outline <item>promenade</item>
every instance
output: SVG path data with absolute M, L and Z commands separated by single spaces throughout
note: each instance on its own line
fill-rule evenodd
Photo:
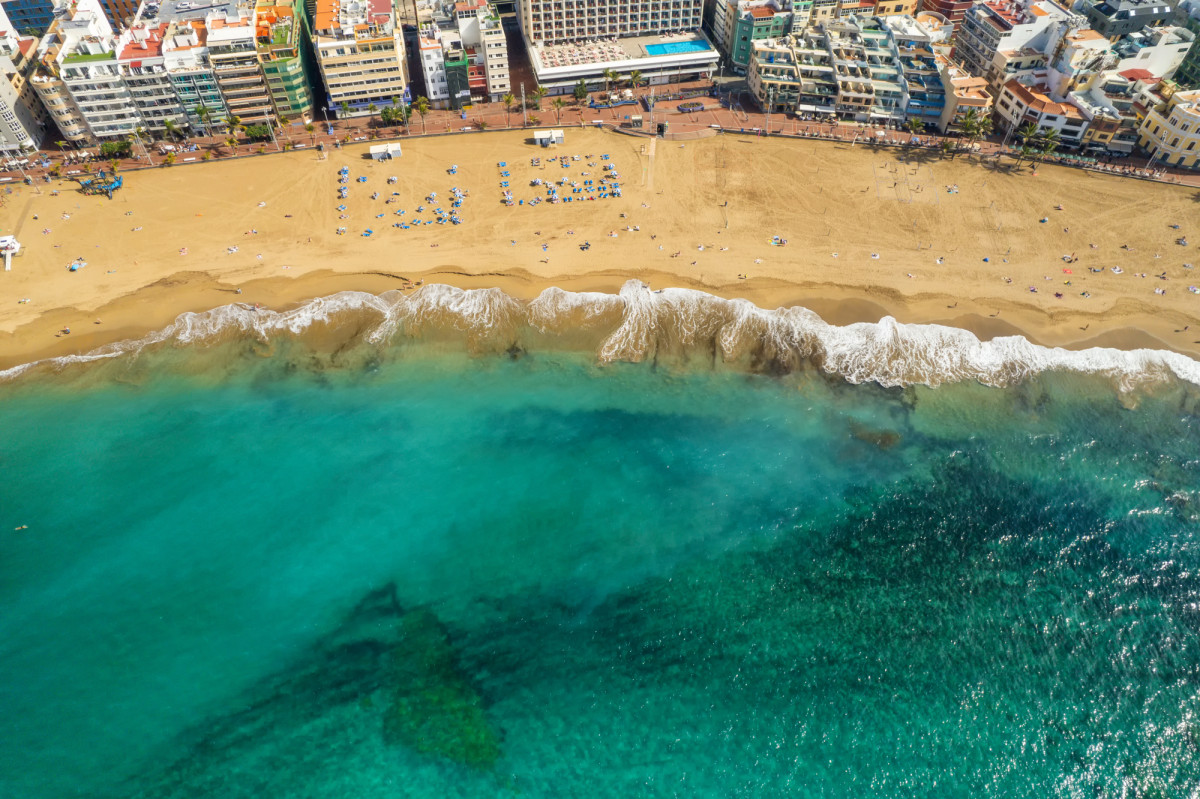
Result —
M 518 104 L 510 111 L 501 103 L 481 103 L 466 111 L 430 111 L 424 118 L 414 113 L 408 126 L 382 126 L 377 117 L 342 120 L 315 119 L 311 133 L 302 123 L 292 123 L 275 130 L 275 141 L 227 143 L 228 135 L 194 136 L 172 144 L 176 149 L 171 160 L 163 149 L 164 141 L 135 143 L 133 155 L 118 162 L 121 171 L 164 166 L 170 159 L 174 166 L 271 154 L 288 149 L 333 149 L 348 144 L 395 140 L 414 137 L 480 133 L 488 130 L 602 125 L 620 128 L 632 116 L 642 116 L 645 132 L 660 121 L 669 123 L 669 135 L 698 135 L 701 131 L 716 130 L 765 136 L 832 140 L 874 146 L 914 146 L 914 137 L 921 147 L 948 159 L 966 154 L 997 163 L 1003 151 L 1002 136 L 996 135 L 969 145 L 963 138 L 911 133 L 855 123 L 806 121 L 781 114 L 766 114 L 754 108 L 752 96 L 736 90 L 718 97 L 708 96 L 686 100 L 657 100 L 649 113 L 642 103 L 599 109 L 580 105 L 571 97 L 563 108 L 554 109 L 552 97 L 543 98 L 540 109 L 522 113 Z M 1136 156 L 1104 163 L 1079 164 L 1063 153 L 1047 156 L 1046 162 L 1200 188 L 1200 173 L 1166 168 L 1156 164 L 1148 170 L 1146 156 Z M 0 185 L 19 183 L 27 177 L 40 183 L 57 168 L 57 176 L 70 179 L 86 174 L 89 168 L 76 160 L 77 152 L 53 149 L 29 157 L 30 164 L 22 170 L 0 171 Z M 711 88 L 707 81 L 654 87 L 655 94 L 702 91 Z M 704 103 L 704 110 L 685 113 L 677 109 L 678 104 L 699 99 Z M 91 172 L 108 166 L 109 160 L 91 158 Z M 637 92 L 638 99 L 651 95 L 651 90 L 642 86 Z M 944 141 L 957 150 L 952 153 L 943 153 Z M 94 155 L 99 147 L 84 148 Z

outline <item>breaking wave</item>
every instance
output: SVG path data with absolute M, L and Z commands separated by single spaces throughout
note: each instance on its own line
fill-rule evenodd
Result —
M 932 324 L 903 324 L 888 316 L 878 322 L 833 326 L 803 306 L 767 310 L 741 299 L 723 299 L 697 290 L 674 288 L 652 290 L 638 280 L 629 280 L 617 295 L 548 288 L 532 301 L 520 301 L 495 288 L 466 290 L 439 284 L 428 284 L 409 296 L 395 290 L 378 295 L 349 291 L 317 298 L 288 311 L 269 311 L 238 303 L 199 313 L 183 313 L 168 327 L 140 339 L 114 343 L 85 354 L 51 358 L 1 371 L 0 378 L 10 379 L 36 368 L 61 369 L 70 365 L 133 356 L 154 346 L 211 344 L 250 336 L 266 343 L 283 335 L 304 336 L 318 329 L 351 331 L 357 339 L 374 346 L 449 336 L 465 338 L 471 351 L 514 351 L 557 342 L 594 348 L 601 362 L 638 361 L 674 355 L 707 357 L 761 371 L 786 372 L 812 366 L 853 383 L 873 382 L 886 387 L 968 381 L 999 387 L 1014 384 L 1045 371 L 1067 371 L 1107 377 L 1121 390 L 1177 379 L 1200 386 L 1200 362 L 1166 350 L 1094 348 L 1076 351 L 1038 346 L 1019 336 L 1000 337 L 984 342 L 967 330 Z

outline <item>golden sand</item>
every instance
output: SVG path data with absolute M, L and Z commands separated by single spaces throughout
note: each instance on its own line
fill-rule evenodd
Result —
M 384 165 L 365 160 L 366 144 L 333 152 L 323 161 L 312 151 L 131 173 L 114 199 L 84 196 L 69 182 L 11 193 L 0 213 L 0 233 L 16 232 L 25 250 L 0 277 L 0 369 L 50 355 L 81 352 L 165 326 L 177 315 L 237 301 L 278 309 L 344 289 L 378 292 L 425 281 L 466 287 L 496 286 L 525 299 L 548 287 L 615 292 L 631 276 L 656 286 L 686 286 L 771 307 L 805 304 L 833 323 L 873 321 L 888 313 L 903 322 L 933 322 L 964 327 L 985 338 L 1021 332 L 1037 343 L 1066 346 L 1159 347 L 1200 357 L 1200 296 L 1187 290 L 1200 276 L 1183 266 L 1200 242 L 1200 195 L 1188 189 L 1051 166 L 1014 172 L 966 160 L 840 143 L 728 135 L 681 144 L 568 128 L 566 145 L 554 150 L 537 149 L 518 131 L 403 141 L 404 156 Z M 621 174 L 622 198 L 530 207 L 502 205 L 498 162 L 507 161 L 514 198 L 531 199 L 544 191 L 528 185 L 533 178 L 599 180 L 605 152 Z M 393 229 L 393 223 L 433 215 L 414 211 L 431 190 L 447 210 L 452 185 L 468 191 L 461 224 Z M 339 219 L 337 171 L 344 164 L 369 183 L 351 182 L 345 220 Z M 561 170 L 549 156 L 593 155 Z M 88 265 L 72 273 L 67 267 L 78 257 Z M 1174 243 L 1182 234 L 1195 238 L 1187 248 Z M 530 167 L 530 157 L 542 157 L 545 170 Z

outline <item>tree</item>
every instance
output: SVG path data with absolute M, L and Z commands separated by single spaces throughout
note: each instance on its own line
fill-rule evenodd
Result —
M 506 126 L 511 128 L 511 121 L 510 123 L 512 107 L 515 103 L 515 96 L 511 93 L 507 93 L 502 98 L 502 102 L 505 107 L 506 113 Z
M 1022 143 L 1022 144 L 1018 151 L 1017 161 L 1015 166 L 1019 169 L 1021 162 L 1030 156 L 1033 152 L 1033 148 L 1027 143 Z
M 102 158 L 119 158 L 130 157 L 132 150 L 131 143 L 127 140 L 103 142 L 99 148 L 99 153 Z
M 112 158 L 109 162 L 110 169 L 114 174 L 118 172 L 120 166 L 120 162 L 118 158 Z
M 565 100 L 559 97 L 552 100 L 552 105 L 555 111 L 557 124 L 561 124 L 561 109 L 567 104 Z
M 171 141 L 175 141 L 180 136 L 181 132 L 180 128 L 174 120 L 170 118 L 164 118 L 164 125 L 165 133 Z
M 375 103 L 371 102 L 368 106 L 368 111 L 370 116 L 373 117 L 377 111 L 377 107 Z M 368 127 L 370 127 L 372 123 L 370 119 L 368 121 Z
M 232 150 L 236 150 L 239 143 L 238 138 L 234 135 L 229 135 L 223 142 Z
M 269 123 L 265 124 L 253 124 L 243 127 L 249 141 L 259 141 L 266 140 L 271 138 L 271 129 Z
M 951 155 L 952 161 L 953 159 L 954 143 L 949 140 L 944 139 L 941 144 L 940 149 L 942 156 Z
M 541 102 L 548 92 L 544 87 L 539 86 L 533 90 L 532 95 L 534 107 L 534 110 L 541 110 Z
M 344 101 L 339 104 L 339 118 L 349 118 L 351 109 L 348 102 Z
M 611 69 L 606 68 L 603 72 L 603 76 L 605 81 L 605 93 L 609 91 L 611 83 L 615 82 L 619 79 L 619 75 Z
M 582 105 L 588 97 L 588 90 L 586 81 L 582 79 L 574 86 L 573 94 L 578 104 Z
M 306 123 L 305 128 L 306 132 L 308 132 L 310 136 L 311 144 L 315 145 L 315 125 L 312 123 Z
M 203 104 L 196 106 L 194 112 L 204 129 L 205 137 L 212 137 L 210 125 L 211 115 L 211 110 Z
M 630 74 L 630 81 L 632 88 L 636 90 L 643 82 L 643 73 L 639 70 L 633 70 Z
M 1022 142 L 1029 143 L 1037 140 L 1039 133 L 1039 129 L 1037 124 L 1033 122 L 1028 122 L 1017 131 L 1017 136 Z
M 915 117 L 910 117 L 905 124 L 906 129 L 914 136 L 920 133 L 924 130 L 924 123 Z
M 426 131 L 426 122 L 425 117 L 432 110 L 428 99 L 423 96 L 418 96 L 412 108 L 421 116 L 422 127 L 423 135 Z
M 1048 129 L 1039 136 L 1037 143 L 1039 154 L 1038 163 L 1041 163 L 1045 158 L 1056 150 L 1061 143 L 1061 138 L 1058 130 L 1052 129 Z
M 535 126 L 539 125 L 541 121 L 539 117 L 531 114 L 528 118 L 529 124 Z
M 485 120 L 480 119 L 477 124 L 480 130 L 480 131 L 484 131 L 488 128 L 488 124 Z

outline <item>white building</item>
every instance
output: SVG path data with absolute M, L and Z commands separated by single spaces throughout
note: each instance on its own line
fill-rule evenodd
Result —
M 507 42 L 499 14 L 485 0 L 471 0 L 457 3 L 455 9 L 458 31 L 462 44 L 467 49 L 469 61 L 469 82 L 472 96 L 480 96 L 495 102 L 512 90 Z
M 322 105 L 339 115 L 357 116 L 371 114 L 370 106 L 389 106 L 410 98 L 404 45 L 401 26 L 397 24 L 393 0 L 315 0 L 312 35 L 313 48 L 327 93 Z
M 638 0 L 632 3 L 625 0 L 518 0 L 518 17 L 538 84 L 553 94 L 569 93 L 580 80 L 591 86 L 602 85 L 605 71 L 615 72 L 624 80 L 636 71 L 651 85 L 712 76 L 719 60 L 718 52 L 702 31 L 702 0 Z
M 0 6 L 0 94 L 0 155 L 9 156 L 37 150 L 44 138 L 46 115 L 34 113 L 40 104 L 31 86 L 27 86 L 26 79 L 29 72 L 29 63 L 37 40 L 31 37 L 18 37 L 4 12 Z
M 1119 60 L 1114 68 L 1118 71 L 1133 69 L 1143 69 L 1154 75 L 1169 79 L 1175 75 L 1195 40 L 1196 34 L 1186 28 L 1169 26 L 1145 28 L 1123 37 L 1112 46 Z
M 119 68 L 145 126 L 153 134 L 162 135 L 170 125 L 183 129 L 187 124 L 187 115 L 176 94 L 164 58 L 164 38 L 169 26 L 165 23 L 154 25 L 136 23 L 120 35 L 117 46 Z
M 1032 51 L 1044 54 L 1050 54 L 1065 35 L 1075 30 L 1087 28 L 1086 18 L 1070 11 L 1052 0 L 1037 0 L 1028 3 L 1009 0 L 987 0 L 977 3 L 968 9 L 957 29 L 954 55 L 971 73 L 987 78 L 994 90 L 1009 78 L 1004 71 L 1005 54 Z

